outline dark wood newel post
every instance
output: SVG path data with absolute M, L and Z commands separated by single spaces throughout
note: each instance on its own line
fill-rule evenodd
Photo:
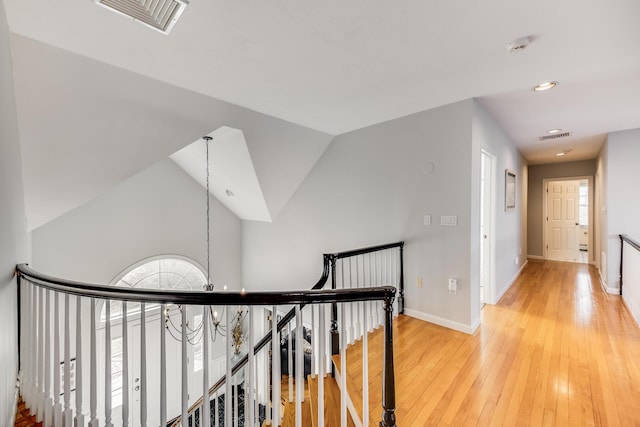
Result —
M 404 242 L 402 242 L 399 249 L 400 255 L 400 286 L 398 300 L 398 312 L 403 315 L 404 311 L 404 262 L 403 258 Z
M 334 355 L 339 354 L 339 348 L 340 340 L 337 322 L 338 312 L 337 307 L 337 303 L 333 302 L 331 305 L 331 354 Z M 331 270 L 331 287 L 333 290 L 337 289 L 337 281 L 336 264 L 337 258 L 334 254 L 330 256 Z M 335 373 L 334 369 L 332 364 L 332 375 L 336 374 Z
M 18 360 L 19 372 L 22 373 L 21 346 L 22 325 L 21 318 L 22 313 L 21 302 L 21 276 L 16 270 L 17 296 L 17 314 L 18 332 L 17 336 L 18 352 Z
M 382 404 L 383 408 L 382 419 L 380 423 L 380 427 L 396 427 L 396 419 L 395 412 L 396 408 L 395 399 L 395 382 L 394 367 L 393 344 L 393 303 L 394 295 L 391 293 L 385 296 L 384 305 L 385 318 L 384 327 L 384 346 Z

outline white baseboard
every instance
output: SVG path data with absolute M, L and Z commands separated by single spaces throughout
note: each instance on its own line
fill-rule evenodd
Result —
M 363 427 L 363 423 L 358 412 L 357 411 L 354 404 L 348 391 L 346 392 L 347 400 L 347 409 L 351 417 L 353 422 L 356 427 Z M 340 391 L 342 387 L 341 375 L 340 371 L 336 367 L 335 372 L 335 380 L 337 383 Z
M 15 419 L 18 405 L 19 393 L 19 389 L 17 386 L 14 393 L 13 408 L 12 412 L 9 415 L 9 421 L 8 426 L 14 426 L 15 424 Z
M 621 290 L 617 287 L 608 287 L 600 269 L 598 269 L 599 277 L 600 282 L 601 286 L 605 292 L 610 294 L 619 295 L 620 291 Z
M 634 319 L 637 325 L 640 326 L 640 310 L 638 306 L 630 299 L 629 299 L 623 295 L 622 299 L 627 308 Z
M 480 325 L 479 319 L 472 325 L 468 325 L 457 322 L 437 316 L 421 312 L 413 309 L 405 308 L 404 310 L 404 314 L 414 318 L 426 321 L 441 326 L 461 332 L 468 334 L 473 334 Z
M 531 255 L 527 255 L 527 258 L 530 259 L 540 260 L 544 260 L 544 257 L 543 256 Z
M 528 264 L 528 258 L 516 273 L 514 276 L 510 281 L 504 288 L 504 289 L 497 294 L 492 303 L 493 305 L 497 304 L 504 295 L 515 282 L 522 272 L 527 264 Z

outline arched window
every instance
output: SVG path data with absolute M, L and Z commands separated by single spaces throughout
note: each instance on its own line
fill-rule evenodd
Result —
M 161 256 L 145 259 L 131 266 L 118 275 L 112 282 L 114 286 L 138 288 L 176 290 L 202 290 L 206 282 L 206 276 L 202 268 L 193 261 L 186 258 L 173 255 L 174 256 Z M 111 301 L 110 307 L 112 320 L 122 317 L 122 301 Z M 133 315 L 140 313 L 140 303 L 134 302 L 127 302 L 127 315 Z M 159 308 L 159 304 L 146 304 L 145 312 Z M 104 322 L 106 318 L 104 303 L 100 315 L 100 321 Z

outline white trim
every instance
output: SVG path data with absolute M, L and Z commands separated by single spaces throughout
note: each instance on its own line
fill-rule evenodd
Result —
M 8 425 L 10 426 L 14 426 L 15 424 L 15 419 L 18 406 L 19 392 L 19 385 L 17 384 L 20 384 L 19 379 L 15 387 L 13 403 L 13 409 L 11 413 L 9 415 L 9 421 Z
M 601 269 L 598 269 L 598 275 L 600 283 L 602 288 L 606 293 L 611 294 L 617 295 L 620 292 L 619 287 L 609 287 L 606 285 L 606 281 L 602 274 L 602 273 Z
M 527 259 L 511 280 L 497 296 L 497 297 L 493 303 L 494 305 L 497 304 L 504 295 L 516 281 L 528 263 L 528 259 Z
M 622 295 L 622 299 L 624 303 L 627 308 L 638 326 L 640 326 L 640 309 L 632 300 L 625 297 L 625 295 Z
M 480 301 L 480 305 L 486 301 L 492 301 L 495 294 L 497 286 L 496 279 L 496 234 L 495 230 L 497 230 L 496 221 L 498 209 L 496 209 L 497 205 L 498 189 L 496 188 L 498 180 L 497 175 L 497 156 L 483 147 L 481 150 L 481 164 L 482 162 L 482 155 L 486 155 L 489 160 L 489 170 L 490 180 L 489 185 L 490 189 L 489 200 L 489 206 L 490 214 L 488 219 L 489 231 L 488 235 L 489 247 L 489 281 L 485 290 L 484 301 Z M 483 242 L 479 242 L 481 246 L 480 250 L 482 251 Z M 481 199 L 480 208 L 481 210 L 483 203 Z M 482 166 L 481 168 L 481 179 L 482 177 Z M 482 270 L 482 265 L 479 269 Z M 479 279 L 482 281 L 482 277 Z
M 467 325 L 447 319 L 408 308 L 404 308 L 404 314 L 417 319 L 421 320 L 451 329 L 468 334 L 473 334 L 477 329 L 480 325 L 480 321 L 478 318 L 473 325 Z
M 540 260 L 544 260 L 544 258 L 543 256 L 535 255 L 527 255 L 527 259 Z
M 353 402 L 349 392 L 348 393 L 348 389 L 346 393 L 347 401 L 347 407 L 348 411 L 351 416 L 353 422 L 356 427 L 363 427 L 362 422 Z M 340 390 L 341 388 L 341 376 L 340 372 L 336 367 L 335 372 L 336 377 L 335 380 Z M 334 365 L 335 367 L 335 362 Z

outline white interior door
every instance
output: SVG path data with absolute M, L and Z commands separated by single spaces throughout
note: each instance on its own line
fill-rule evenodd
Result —
M 492 160 L 491 156 L 482 151 L 481 164 L 481 193 L 480 246 L 480 299 L 482 303 L 490 303 L 490 296 L 492 269 L 492 252 L 491 248 L 492 242 L 492 198 Z
M 547 259 L 563 261 L 571 261 L 575 262 L 579 260 L 579 181 L 554 181 L 547 184 L 546 222 L 547 250 Z

